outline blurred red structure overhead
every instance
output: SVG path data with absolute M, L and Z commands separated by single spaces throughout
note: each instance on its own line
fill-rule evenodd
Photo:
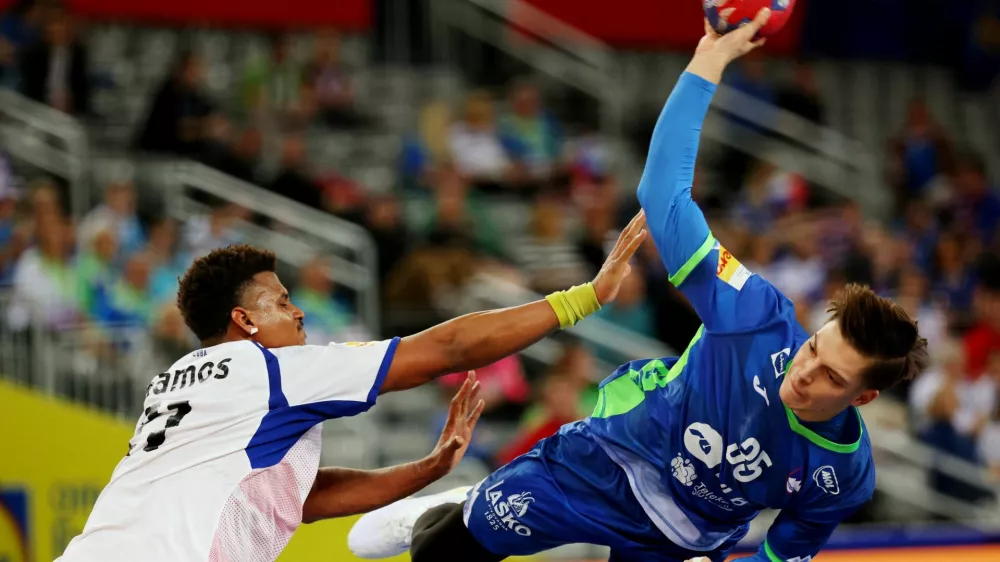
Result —
M 570 25 L 614 46 L 636 48 L 693 48 L 702 36 L 704 14 L 701 0 L 616 0 L 612 2 L 571 0 L 523 0 Z M 790 21 L 780 33 L 768 40 L 767 50 L 777 53 L 790 54 L 796 52 L 800 43 L 804 16 L 809 0 L 799 0 Z
M 148 21 L 163 24 L 174 24 L 255 27 L 307 27 L 332 26 L 347 30 L 362 31 L 370 28 L 372 19 L 371 0 L 283 0 L 275 1 L 253 0 L 170 0 L 166 2 L 146 0 L 64 0 L 65 4 L 81 16 L 98 19 L 119 19 Z M 0 9 L 7 8 L 14 0 L 0 0 Z

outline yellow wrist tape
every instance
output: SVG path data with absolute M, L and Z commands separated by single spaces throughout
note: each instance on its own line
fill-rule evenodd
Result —
M 584 318 L 599 310 L 601 306 L 592 283 L 588 283 L 573 287 L 568 290 L 555 292 L 545 297 L 546 301 L 550 304 L 556 314 L 562 329 L 571 327 Z

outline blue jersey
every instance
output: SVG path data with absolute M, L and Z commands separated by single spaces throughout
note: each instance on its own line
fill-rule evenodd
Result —
M 860 413 L 851 407 L 837 444 L 806 428 L 780 400 L 779 387 L 792 357 L 810 336 L 797 324 L 793 303 L 764 279 L 748 270 L 713 237 L 690 192 L 701 126 L 716 86 L 686 72 L 666 105 L 655 130 L 639 193 L 651 234 L 676 287 L 684 293 L 704 323 L 681 357 L 632 361 L 602 383 L 598 405 L 586 424 L 602 449 L 626 472 L 631 488 L 643 510 L 664 535 L 679 546 L 698 551 L 713 550 L 739 532 L 765 507 L 781 510 L 756 558 L 763 560 L 803 561 L 815 556 L 839 522 L 872 497 L 875 477 L 870 444 Z

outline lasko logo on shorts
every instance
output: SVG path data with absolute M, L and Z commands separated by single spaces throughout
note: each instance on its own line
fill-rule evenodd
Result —
M 748 269 L 744 266 L 727 250 L 719 244 L 718 251 L 717 277 L 737 290 L 741 290 L 752 274 Z
M 519 494 L 513 494 L 504 499 L 504 493 L 498 489 L 505 481 L 500 481 L 486 490 L 486 498 L 490 508 L 485 513 L 487 521 L 494 530 L 511 530 L 522 536 L 531 536 L 531 529 L 520 523 L 517 518 L 522 517 L 528 512 L 529 506 L 536 501 L 530 492 L 523 492 Z
M 816 484 L 825 492 L 832 495 L 839 495 L 840 491 L 839 484 L 833 467 L 829 465 L 819 467 L 814 473 L 813 478 Z

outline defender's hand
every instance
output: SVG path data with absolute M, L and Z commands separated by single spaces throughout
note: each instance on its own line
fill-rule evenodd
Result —
M 469 371 L 465 381 L 451 402 L 447 420 L 438 443 L 430 456 L 434 461 L 434 465 L 443 475 L 451 471 L 462 459 L 471 441 L 473 431 L 485 406 L 485 401 L 476 399 L 480 388 L 480 383 L 476 381 L 475 371 Z
M 631 271 L 629 261 L 647 236 L 645 211 L 640 211 L 630 222 L 620 235 L 616 243 L 593 282 L 593 286 L 599 302 L 604 305 L 615 299 L 622 282 Z

